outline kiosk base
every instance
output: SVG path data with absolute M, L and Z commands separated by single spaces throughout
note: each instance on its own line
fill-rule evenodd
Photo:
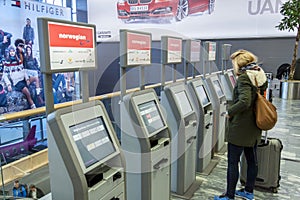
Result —
M 224 155 L 227 151 L 227 143 L 225 143 L 220 149 L 220 150 L 216 152 L 216 153 L 220 155 Z
M 15 197 L 11 196 L 4 196 L 0 195 L 0 199 L 3 200 L 15 200 Z
M 204 176 L 208 176 L 216 166 L 219 162 L 220 159 L 218 158 L 213 158 L 209 164 L 207 166 L 202 172 L 198 172 L 197 174 L 204 175 Z
M 195 192 L 199 189 L 201 184 L 202 184 L 203 180 L 200 179 L 196 177 L 196 179 L 189 188 L 183 195 L 175 194 L 177 193 L 172 193 L 172 196 L 175 197 L 183 199 L 187 199 L 187 200 L 191 199 L 194 195 Z

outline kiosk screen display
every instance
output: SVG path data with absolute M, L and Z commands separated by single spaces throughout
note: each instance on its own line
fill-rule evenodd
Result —
M 164 124 L 160 114 L 158 110 L 157 105 L 154 100 L 149 102 L 143 103 L 138 105 L 138 108 L 143 121 L 147 129 L 149 135 L 154 132 L 164 127 Z
M 106 127 L 101 116 L 93 119 L 80 123 L 73 125 L 69 127 L 73 138 L 82 159 L 86 168 L 90 167 L 97 162 L 100 161 L 109 155 L 115 152 L 116 150 L 109 135 Z
M 216 90 L 218 97 L 220 97 L 224 95 L 224 94 L 221 87 L 220 82 L 218 80 L 214 80 L 213 82 L 215 90 Z
M 203 86 L 204 85 L 201 85 L 196 87 L 196 91 L 198 95 L 198 97 L 199 97 L 202 104 L 203 105 L 205 105 L 209 103 L 209 99 L 207 94 Z
M 229 75 L 230 80 L 233 87 L 235 87 L 236 81 L 233 75 Z
M 175 93 L 175 95 L 176 99 L 179 104 L 180 109 L 183 116 L 187 115 L 188 113 L 192 112 L 192 108 L 189 101 L 187 96 L 185 92 L 186 91 L 180 91 L 182 92 Z

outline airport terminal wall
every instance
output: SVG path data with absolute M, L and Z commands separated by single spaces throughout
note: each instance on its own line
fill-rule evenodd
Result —
M 213 64 L 212 72 L 221 70 L 222 62 L 221 52 L 222 48 L 221 49 L 222 44 L 231 44 L 232 46 L 231 53 L 238 49 L 246 49 L 255 53 L 259 58 L 259 64 L 260 62 L 266 72 L 270 72 L 276 75 L 277 68 L 283 63 L 291 63 L 294 48 L 295 40 L 294 38 L 288 38 L 252 38 L 234 39 L 202 40 L 202 41 L 215 41 L 217 45 L 216 63 Z M 119 83 L 118 81 L 120 76 L 119 53 L 119 42 L 102 42 L 97 44 L 98 58 L 98 67 L 96 71 L 89 72 L 89 90 L 90 96 L 94 96 L 112 92 L 119 91 Z M 160 83 L 161 79 L 161 41 L 152 41 L 152 66 L 145 70 L 146 75 L 145 80 L 146 84 Z M 133 88 L 138 87 L 139 83 L 138 75 L 139 71 L 136 67 L 127 74 L 127 88 Z M 183 78 L 183 64 L 177 65 L 177 78 Z M 172 74 L 170 68 L 167 67 L 166 76 L 167 81 L 172 79 Z M 202 74 L 203 60 L 201 63 L 196 65 L 197 70 Z M 228 62 L 227 68 L 232 68 L 231 62 Z M 189 76 L 192 76 L 192 70 L 189 66 Z M 186 44 L 184 40 L 182 44 Z M 300 50 L 300 46 L 298 50 Z

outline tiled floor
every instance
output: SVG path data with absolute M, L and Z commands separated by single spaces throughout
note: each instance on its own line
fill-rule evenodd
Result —
M 281 175 L 280 188 L 276 194 L 265 191 L 261 191 L 255 190 L 255 200 L 299 200 L 300 198 L 300 100 L 283 100 L 278 98 L 274 98 L 273 103 L 277 106 L 278 112 L 278 122 L 275 127 L 268 133 L 270 137 L 278 138 L 283 142 L 283 147 L 281 165 Z M 226 187 L 226 170 L 227 160 L 226 155 L 217 155 L 220 159 L 220 161 L 209 176 L 198 175 L 197 178 L 203 181 L 200 187 L 194 195 L 192 200 L 213 200 L 214 195 L 218 195 L 224 192 Z M 172 196 L 172 200 L 180 200 L 180 199 Z
M 268 132 L 269 137 L 279 138 L 283 142 L 283 147 L 281 163 L 281 173 L 280 171 L 281 179 L 278 193 L 272 193 L 267 191 L 255 190 L 255 199 L 258 200 L 284 200 L 282 199 L 296 200 L 300 199 L 300 100 L 285 100 L 278 98 L 274 98 L 273 103 L 277 106 L 278 112 L 278 121 L 274 129 Z M 226 176 L 227 160 L 226 155 L 220 155 L 220 161 L 209 176 L 198 175 L 196 179 L 202 179 L 203 182 L 191 200 L 200 200 L 213 199 L 214 195 L 218 195 L 224 192 L 226 187 Z M 172 200 L 179 200 L 179 198 L 172 197 Z

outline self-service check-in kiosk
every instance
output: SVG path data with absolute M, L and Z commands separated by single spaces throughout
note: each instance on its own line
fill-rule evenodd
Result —
M 209 89 L 209 91 L 211 98 L 212 107 L 215 112 L 214 116 L 213 125 L 213 138 L 214 152 L 220 152 L 224 146 L 225 142 L 225 132 L 226 112 L 226 108 L 227 104 L 225 94 L 217 73 L 213 73 L 211 74 L 205 78 L 205 81 Z
M 45 91 L 47 122 L 49 167 L 51 190 L 51 194 L 47 197 L 57 200 L 71 199 L 74 200 L 122 200 L 126 199 L 124 169 L 125 161 L 123 156 L 110 120 L 106 111 L 102 103 L 98 101 L 89 102 L 88 85 L 88 70 L 96 69 L 97 64 L 96 39 L 96 29 L 95 25 L 67 21 L 48 18 L 38 18 L 39 43 L 41 54 L 41 69 L 45 83 Z M 52 81 L 52 73 L 74 72 L 79 70 L 81 79 L 82 97 L 83 103 L 55 110 L 54 107 Z M 60 31 L 65 31 L 77 35 L 82 35 L 78 41 L 73 38 L 61 37 Z
M 171 144 L 169 132 L 166 122 L 162 114 L 157 96 L 154 90 L 151 89 L 132 93 L 125 95 L 121 104 L 121 126 L 122 128 L 121 143 L 126 157 L 127 169 L 126 177 L 127 181 L 127 199 L 136 200 L 144 199 L 145 200 L 170 200 L 170 149 Z
M 199 122 L 197 138 L 197 167 L 196 165 L 197 172 L 203 172 L 204 170 L 209 164 L 211 160 L 211 154 L 213 146 L 212 137 L 213 139 L 213 110 L 210 98 L 206 87 L 201 77 L 187 82 L 188 87 L 193 101 L 196 107 L 199 112 Z
M 169 85 L 165 86 L 164 90 L 161 95 L 161 101 L 162 105 L 166 111 L 167 119 L 167 123 L 169 127 L 171 134 L 172 145 L 171 158 L 172 162 L 171 169 L 171 190 L 176 193 L 182 195 L 186 192 L 196 179 L 196 163 L 197 133 L 198 123 L 196 114 L 194 106 L 192 105 L 191 98 L 188 92 L 187 87 L 184 83 L 176 83 Z
M 167 123 L 171 133 L 171 139 L 172 143 L 171 148 L 171 192 L 184 196 L 196 179 L 196 150 L 198 121 L 196 112 L 186 85 L 184 82 L 176 83 L 176 64 L 182 62 L 182 39 L 180 38 L 166 36 L 162 36 L 161 40 L 162 42 L 162 87 L 164 87 L 161 93 L 161 103 L 166 112 Z M 173 65 L 173 81 L 174 83 L 164 86 L 165 82 L 165 64 L 169 64 Z
M 218 152 L 221 150 L 225 143 L 225 130 L 226 108 L 226 104 L 227 106 L 226 97 L 224 91 L 224 89 L 221 84 L 221 82 L 218 76 L 218 73 L 210 73 L 211 69 L 211 65 L 216 59 L 216 44 L 217 43 L 208 41 L 203 44 L 207 53 L 207 55 L 205 59 L 205 64 L 203 70 L 208 66 L 205 65 L 208 65 L 209 69 L 209 73 L 208 75 L 204 74 L 203 80 L 208 89 L 210 98 L 211 99 L 212 107 L 214 111 L 213 120 L 213 145 L 214 147 L 212 153 L 212 157 L 214 152 Z
M 121 116 L 121 145 L 125 156 L 126 164 L 126 176 L 127 200 L 170 200 L 170 151 L 171 147 L 170 136 L 167 124 L 162 113 L 158 99 L 154 90 L 145 90 L 144 75 L 144 67 L 151 64 L 151 34 L 149 33 L 126 30 L 120 30 L 120 69 L 121 79 L 120 83 L 121 91 L 121 102 L 120 106 Z M 140 67 L 140 87 L 141 91 L 126 94 L 126 68 Z
M 200 55 L 201 47 L 201 40 L 186 40 L 185 50 L 186 65 L 184 70 L 185 76 L 185 80 L 188 87 L 189 92 L 192 98 L 191 99 L 195 106 L 195 110 L 198 117 L 198 122 L 199 122 L 197 134 L 196 169 L 197 172 L 204 172 L 204 169 L 206 169 L 210 163 L 211 159 L 212 143 L 212 134 L 213 112 L 211 102 L 207 90 L 206 86 L 205 86 L 201 77 L 195 77 L 197 72 L 196 68 L 196 64 L 201 62 L 201 53 Z M 187 81 L 188 73 L 188 69 L 189 63 L 193 63 L 192 68 L 193 66 L 193 79 Z
M 48 125 L 55 142 L 55 147 L 52 143 L 49 154 L 52 156 L 51 163 L 51 189 L 52 199 L 105 200 L 117 199 L 121 200 L 125 199 L 124 171 L 123 166 L 125 165 L 116 136 L 108 116 L 102 103 L 98 101 L 76 105 L 58 110 L 47 116 Z

